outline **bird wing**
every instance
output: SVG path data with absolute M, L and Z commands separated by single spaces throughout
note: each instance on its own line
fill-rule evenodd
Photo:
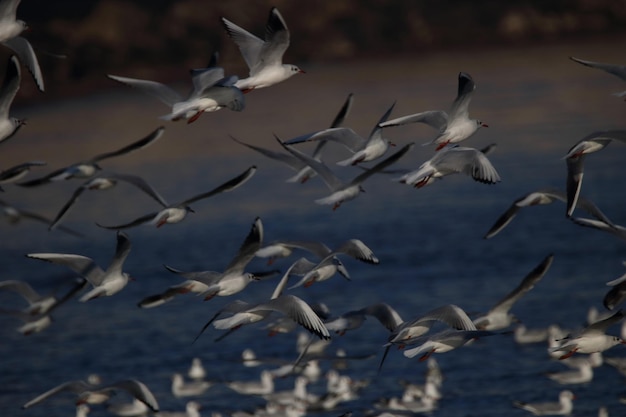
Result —
M 387 121 L 389 117 L 395 106 L 396 102 L 394 102 L 387 110 L 379 120 L 374 126 L 366 142 L 366 145 L 376 141 L 383 140 L 382 135 L 382 129 L 381 124 Z
M 84 381 L 68 381 L 53 388 L 47 391 L 24 404 L 21 408 L 25 409 L 37 404 L 45 400 L 51 396 L 63 391 L 70 391 L 76 394 L 80 394 L 90 388 Z
M 131 243 L 128 237 L 125 233 L 118 231 L 117 234 L 117 240 L 116 251 L 114 257 L 111 262 L 106 272 L 116 271 L 120 274 L 122 271 L 123 264 L 130 252 L 131 248 Z
M 39 90 L 42 92 L 44 91 L 44 82 L 43 78 L 37 57 L 30 43 L 24 37 L 18 36 L 5 41 L 2 43 L 14 51 L 22 64 L 23 63 L 31 74 Z
M 15 56 L 11 56 L 8 63 L 4 80 L 0 89 L 0 116 L 5 118 L 9 116 L 9 110 L 15 96 L 20 86 L 20 68 L 18 60 Z
M 330 340 L 330 335 L 328 331 L 321 320 L 306 302 L 296 296 L 290 295 L 284 295 L 264 303 L 250 309 L 247 311 L 267 310 L 276 311 L 286 315 L 299 324 L 322 339 Z
M 6 0 L 0 2 L 0 21 L 16 21 L 16 15 L 17 9 L 21 0 Z
M 313 169 L 323 180 L 331 191 L 336 191 L 344 186 L 343 182 L 322 162 L 315 159 L 286 144 L 276 137 L 276 139 L 287 151 Z
M 225 192 L 231 191 L 237 188 L 242 185 L 250 179 L 256 172 L 256 166 L 251 166 L 245 171 L 241 174 L 236 177 L 231 179 L 219 186 L 208 192 L 200 194 L 183 201 L 176 205 L 181 206 L 185 206 L 193 203 L 202 199 L 207 198 L 220 193 Z
M 449 118 L 452 120 L 461 117 L 467 117 L 468 113 L 468 108 L 471 100 L 472 94 L 476 87 L 475 83 L 470 75 L 461 71 L 458 76 L 458 91 L 457 96 L 452 105 L 449 114 Z
M 626 81 L 626 66 L 596 62 L 584 60 L 569 56 L 569 58 L 574 61 L 581 64 L 589 67 L 603 70 L 613 75 L 614 75 L 623 80 Z
M 100 154 L 91 159 L 93 162 L 97 162 L 106 159 L 119 156 L 133 152 L 144 148 L 150 145 L 160 138 L 165 131 L 165 127 L 160 126 L 145 137 L 141 139 L 115 151 L 106 153 Z
M 235 256 L 227 267 L 225 274 L 230 273 L 228 272 L 242 271 L 245 267 L 254 257 L 256 252 L 261 246 L 263 238 L 263 225 L 260 218 L 258 216 L 254 222 L 250 231 L 239 250 L 236 256 Z
M 361 240 L 357 239 L 351 239 L 344 242 L 337 248 L 332 251 L 333 254 L 345 254 L 354 258 L 361 261 L 372 264 L 378 264 L 379 262 L 378 258 L 374 254 L 372 250 L 364 244 Z
M 282 58 L 290 43 L 290 34 L 285 21 L 276 7 L 273 7 L 269 13 L 265 34 L 265 41 L 262 46 L 257 63 L 256 67 L 251 68 L 251 75 L 265 66 L 282 65 Z
M 540 264 L 535 267 L 521 282 L 517 287 L 508 294 L 493 307 L 489 312 L 497 311 L 508 312 L 515 302 L 534 287 L 535 284 L 541 280 L 550 267 L 553 261 L 554 255 L 550 254 L 542 260 Z
M 42 298 L 27 282 L 18 280 L 6 280 L 0 282 L 0 290 L 4 290 L 16 292 L 25 299 L 31 304 L 36 302 Z
M 25 255 L 30 258 L 43 260 L 48 262 L 65 266 L 88 280 L 93 286 L 99 286 L 102 282 L 105 272 L 90 258 L 80 255 L 53 253 L 33 253 Z
M 353 102 L 353 94 L 351 93 L 347 96 L 346 100 L 333 120 L 329 128 L 335 128 L 341 126 L 350 112 Z
M 576 206 L 580 194 L 584 173 L 584 163 L 585 155 L 581 155 L 576 157 L 571 157 L 566 159 L 567 169 L 567 177 L 566 184 L 567 200 L 566 213 L 567 217 L 571 217 Z
M 18 176 L 21 178 L 21 174 L 28 171 L 30 167 L 37 166 L 42 166 L 48 163 L 41 161 L 30 161 L 28 162 L 22 163 L 2 171 L 0 171 L 0 182 L 10 180 L 16 180 Z
M 256 66 L 264 45 L 264 41 L 237 25 L 222 16 L 221 20 L 228 35 L 237 45 L 250 71 Z
M 95 223 L 100 227 L 111 230 L 120 230 L 133 227 L 150 221 L 156 217 L 160 212 L 153 212 L 148 214 L 147 214 L 136 219 L 128 223 L 120 225 L 112 226 L 107 226 Z
M 205 284 L 210 286 L 218 282 L 223 277 L 223 273 L 212 271 L 207 271 L 185 272 L 179 270 L 167 265 L 163 265 L 167 270 L 180 276 L 188 280 L 194 280 Z
M 192 79 L 193 89 L 191 96 L 196 92 L 200 92 L 204 90 L 217 84 L 220 80 L 224 79 L 224 72 L 223 68 L 219 67 L 207 67 L 209 68 L 196 69 L 189 71 Z
M 390 120 L 380 124 L 381 127 L 399 126 L 414 123 L 424 123 L 440 131 L 444 130 L 447 125 L 449 116 L 445 111 L 427 111 L 409 115 Z
M 372 316 L 379 320 L 382 325 L 390 331 L 394 331 L 403 321 L 401 317 L 396 310 L 389 305 L 385 303 L 377 303 L 368 306 L 360 310 L 363 314 Z
M 373 166 L 372 168 L 362 173 L 353 179 L 350 184 L 353 185 L 359 184 L 363 182 L 372 175 L 378 172 L 383 170 L 390 165 L 394 163 L 398 160 L 411 149 L 412 149 L 415 143 L 409 143 L 404 146 L 399 150 L 382 161 Z
M 596 322 L 590 325 L 583 330 L 583 333 L 605 333 L 608 328 L 612 325 L 619 322 L 623 319 L 625 315 L 621 309 L 614 313 L 614 314 L 607 318 Z
M 338 143 L 345 147 L 350 151 L 355 152 L 361 149 L 365 146 L 366 141 L 359 135 L 350 128 L 336 127 L 338 128 L 331 128 L 318 131 L 302 135 L 285 142 L 285 144 L 290 145 L 306 142 L 317 141 L 330 141 Z
M 165 199 L 148 183 L 144 179 L 140 177 L 135 175 L 121 174 L 110 174 L 105 178 L 109 178 L 113 180 L 123 181 L 129 184 L 134 186 L 142 191 L 151 197 L 160 204 L 164 208 L 168 207 L 169 205 Z
M 283 163 L 287 165 L 291 168 L 296 171 L 300 170 L 306 166 L 306 164 L 297 158 L 289 154 L 278 152 L 249 144 L 230 136 L 232 140 L 257 152 L 269 158 Z
M 153 96 L 171 108 L 176 103 L 183 101 L 183 98 L 175 91 L 169 87 L 161 83 L 153 81 L 111 75 L 107 75 L 108 78 L 138 89 L 144 93 Z
M 152 411 L 157 412 L 159 411 L 159 406 L 155 397 L 145 384 L 137 380 L 131 379 L 119 381 L 101 388 L 99 391 L 106 391 L 120 389 L 126 391 L 149 407 Z

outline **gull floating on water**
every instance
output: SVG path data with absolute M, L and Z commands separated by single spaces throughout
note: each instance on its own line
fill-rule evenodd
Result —
M 122 290 L 127 284 L 129 279 L 129 275 L 122 271 L 123 265 L 131 249 L 131 243 L 126 234 L 119 232 L 117 234 L 117 245 L 115 254 L 111 262 L 106 270 L 102 270 L 92 259 L 81 255 L 54 253 L 31 253 L 26 256 L 30 258 L 38 259 L 65 266 L 82 276 L 94 287 L 88 292 L 79 299 L 82 303 L 103 296 L 111 296 Z
M 398 118 L 381 123 L 380 127 L 398 126 L 413 123 L 424 123 L 438 130 L 438 134 L 436 138 L 426 144 L 437 144 L 436 150 L 439 150 L 450 144 L 458 143 L 470 137 L 481 127 L 488 127 L 488 125 L 476 119 L 470 119 L 468 113 L 468 109 L 473 92 L 476 86 L 471 76 L 461 71 L 458 76 L 458 93 L 448 113 L 444 111 L 427 111 Z
M 164 132 L 164 127 L 159 127 L 143 138 L 117 150 L 97 155 L 90 159 L 82 162 L 76 163 L 71 165 L 54 171 L 40 178 L 16 184 L 23 187 L 33 187 L 43 185 L 52 182 L 66 180 L 74 178 L 88 178 L 94 175 L 97 171 L 102 169 L 98 163 L 106 159 L 125 155 L 139 150 L 145 148 L 153 143 L 161 137 Z
M 176 398 L 185 397 L 201 396 L 206 391 L 213 385 L 211 382 L 203 380 L 195 380 L 187 382 L 184 379 L 183 375 L 179 373 L 174 373 L 172 376 L 172 380 L 171 389 L 172 393 Z
M 234 86 L 238 79 L 237 76 L 225 77 L 223 68 L 216 66 L 216 55 L 214 55 L 215 64 L 210 67 L 191 71 L 191 77 L 193 85 L 193 89 L 185 99 L 171 88 L 159 82 L 111 75 L 106 75 L 111 79 L 138 89 L 147 94 L 157 98 L 172 109 L 170 114 L 161 117 L 161 119 L 175 121 L 184 119 L 191 123 L 198 119 L 205 112 L 214 112 L 225 107 L 235 111 L 242 111 L 245 106 L 245 99 L 240 89 Z
M 290 33 L 284 20 L 277 8 L 273 7 L 270 11 L 266 27 L 265 40 L 261 39 L 225 18 L 220 18 L 228 34 L 237 45 L 249 69 L 249 77 L 236 82 L 235 86 L 245 92 L 255 89 L 267 87 L 283 81 L 298 73 L 305 73 L 295 65 L 282 64 L 282 58 L 289 45 L 290 39 Z
M 224 192 L 232 191 L 247 182 L 256 172 L 256 166 L 250 166 L 246 171 L 234 178 L 211 190 L 174 204 L 169 204 L 155 192 L 151 194 L 164 208 L 157 212 L 153 212 L 121 225 L 109 226 L 98 224 L 98 226 L 108 229 L 115 230 L 119 230 L 134 227 L 146 223 L 154 225 L 158 228 L 166 224 L 173 224 L 182 221 L 186 216 L 188 212 L 194 212 L 190 205 L 198 201 L 215 195 Z
M 559 402 L 552 402 L 530 403 L 517 401 L 513 402 L 514 406 L 528 411 L 537 416 L 556 415 L 570 415 L 573 409 L 573 400 L 576 398 L 570 390 L 560 391 L 559 398 Z

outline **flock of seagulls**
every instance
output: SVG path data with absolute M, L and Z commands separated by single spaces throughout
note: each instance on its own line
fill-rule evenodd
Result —
M 323 352 L 333 338 L 357 332 L 370 316 L 381 324 L 388 337 L 381 340 L 382 356 L 377 372 L 384 372 L 384 361 L 394 346 L 403 351 L 403 356 L 429 362 L 423 387 L 408 384 L 401 397 L 385 398 L 363 414 L 389 417 L 433 412 L 442 397 L 442 375 L 432 355 L 470 348 L 477 339 L 510 337 L 519 320 L 510 310 L 546 276 L 556 256 L 550 253 L 504 297 L 483 314 L 471 313 L 451 302 L 404 320 L 394 307 L 382 301 L 337 313 L 286 291 L 322 285 L 337 273 L 349 281 L 351 277 L 341 258 L 350 258 L 372 266 L 382 262 L 368 243 L 353 237 L 334 247 L 303 237 L 299 240 L 280 240 L 264 243 L 264 224 L 258 216 L 235 255 L 222 271 L 183 271 L 168 265 L 163 267 L 183 280 L 154 295 L 147 295 L 136 303 L 143 309 L 156 308 L 186 293 L 207 301 L 217 297 L 242 296 L 213 311 L 195 336 L 194 343 L 211 327 L 223 331 L 214 341 L 218 342 L 248 325 L 265 321 L 272 334 L 302 331 L 306 339 L 297 349 L 297 358 L 272 371 L 264 369 L 255 381 L 209 380 L 199 358 L 195 358 L 188 372 L 189 381 L 179 372 L 172 374 L 172 395 L 176 398 L 197 397 L 187 403 L 185 411 L 161 411 L 156 397 L 146 383 L 124 374 L 112 385 L 80 380 L 63 382 L 21 405 L 26 410 L 65 392 L 73 393 L 77 416 L 86 416 L 92 407 L 108 404 L 107 412 L 121 416 L 147 415 L 200 417 L 201 407 L 197 399 L 218 384 L 240 394 L 265 399 L 266 406 L 250 412 L 232 411 L 231 416 L 277 416 L 300 417 L 313 411 L 343 412 L 369 383 L 354 380 L 337 364 L 326 372 L 327 386 L 323 396 L 308 392 L 306 386 L 320 379 L 319 361 L 356 360 L 343 354 L 330 355 Z M 275 137 L 283 153 L 231 138 L 235 143 L 285 165 L 297 172 L 287 182 L 323 181 L 331 193 L 313 201 L 336 210 L 365 191 L 362 183 L 374 176 L 399 175 L 391 181 L 421 188 L 454 173 L 462 173 L 483 184 L 497 184 L 503 179 L 487 156 L 495 146 L 479 149 L 459 145 L 488 125 L 469 116 L 469 105 L 477 85 L 471 75 L 459 71 L 457 96 L 448 111 L 428 110 L 390 120 L 394 102 L 375 124 L 367 139 L 344 125 L 354 97 L 350 94 L 329 127 L 285 140 Z M 119 225 L 97 225 L 116 232 L 116 250 L 107 268 L 103 269 L 87 256 L 67 253 L 30 253 L 25 256 L 63 266 L 77 275 L 62 296 L 40 294 L 28 282 L 11 279 L 0 281 L 0 292 L 16 293 L 29 305 L 21 310 L 0 308 L 0 313 L 15 316 L 24 323 L 16 330 L 26 336 L 44 331 L 52 324 L 51 313 L 75 297 L 83 303 L 102 297 L 115 297 L 133 279 L 123 266 L 131 252 L 131 238 L 123 230 L 145 225 L 156 228 L 181 222 L 200 200 L 242 188 L 257 172 L 256 164 L 211 190 L 170 205 L 143 177 L 126 173 L 103 172 L 102 161 L 142 151 L 166 134 L 163 125 L 142 138 L 119 149 L 97 155 L 33 179 L 24 180 L 31 170 L 45 165 L 44 161 L 28 161 L 0 171 L 0 189 L 10 196 L 10 187 L 33 189 L 60 181 L 83 180 L 53 219 L 0 202 L 1 211 L 13 224 L 27 217 L 45 224 L 50 231 L 62 231 L 80 238 L 82 233 L 62 225 L 85 191 L 103 190 L 125 183 L 156 201 L 160 209 Z M 305 72 L 298 67 L 281 63 L 290 42 L 290 33 L 282 14 L 274 7 L 270 11 L 263 40 L 224 17 L 221 21 L 228 36 L 234 41 L 250 71 L 246 79 L 226 74 L 215 53 L 206 68 L 191 70 L 192 91 L 185 97 L 160 82 L 108 74 L 109 78 L 137 89 L 162 101 L 171 109 L 161 120 L 195 122 L 202 114 L 226 108 L 244 112 L 246 99 L 254 100 L 255 90 L 268 87 Z M 547 376 L 561 385 L 571 385 L 591 382 L 594 368 L 601 366 L 603 352 L 625 342 L 622 336 L 606 334 L 612 326 L 625 322 L 620 306 L 626 298 L 626 275 L 607 283 L 611 287 L 602 302 L 610 314 L 576 331 L 515 328 L 515 340 L 521 344 L 548 342 L 545 355 L 576 369 Z M 517 198 L 483 237 L 494 239 L 524 207 L 562 201 L 566 204 L 565 215 L 577 224 L 602 230 L 626 240 L 626 228 L 611 221 L 593 202 L 581 196 L 585 158 L 615 141 L 626 142 L 626 130 L 604 130 L 588 134 L 565 153 L 564 190 L 542 189 Z M 19 90 L 22 64 L 32 73 L 39 90 L 44 91 L 43 78 L 32 46 L 20 35 L 27 25 L 15 17 L 20 0 L 1 0 L 0 5 L 0 42 L 12 49 L 0 93 L 0 144 L 18 135 L 25 121 L 9 116 L 11 103 Z M 395 169 L 394 165 L 416 147 L 410 142 L 391 153 L 395 143 L 384 136 L 395 127 L 421 122 L 437 130 L 436 136 L 424 145 L 434 145 L 434 155 L 414 170 Z M 575 396 L 571 390 L 562 390 L 557 403 L 529 403 L 515 400 L 510 405 L 537 415 L 568 415 L 573 412 Z M 254 302 L 243 298 L 256 281 L 272 280 L 281 276 L 272 294 Z M 626 78 L 625 68 L 571 57 L 572 61 Z M 247 270 L 254 258 L 266 259 L 270 266 L 289 258 L 288 268 L 262 271 Z M 329 155 L 337 144 L 352 154 L 331 169 Z M 274 378 L 293 377 L 294 390 L 275 391 Z M 134 399 L 130 404 L 110 403 L 116 392 L 124 392 Z M 241 360 L 246 367 L 260 366 L 263 361 L 253 356 Z M 350 181 L 343 180 L 339 170 L 360 170 Z M 306 153 L 306 142 L 316 144 L 313 154 Z M 574 217 L 577 208 L 593 218 Z

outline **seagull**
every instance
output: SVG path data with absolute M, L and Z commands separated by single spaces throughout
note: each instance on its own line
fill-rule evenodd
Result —
M 322 321 L 308 304 L 300 298 L 292 295 L 281 295 L 287 284 L 292 268 L 298 264 L 296 260 L 283 276 L 271 296 L 269 301 L 254 305 L 238 300 L 228 304 L 217 312 L 204 326 L 196 338 L 197 339 L 211 323 L 217 329 L 227 329 L 229 330 L 215 341 L 219 341 L 243 325 L 255 323 L 267 319 L 272 312 L 278 312 L 284 314 L 321 339 L 330 339 L 329 332 Z M 232 313 L 232 317 L 217 319 L 222 313 Z
M 165 411 L 165 412 L 161 411 L 156 415 L 159 417 L 200 417 L 200 412 L 198 411 L 202 408 L 201 404 L 196 401 L 187 401 L 184 412 Z
M 59 298 L 51 296 L 45 297 L 41 297 L 39 301 L 32 302 L 28 309 L 15 311 L 11 310 L 0 309 L 0 313 L 3 313 L 15 316 L 23 321 L 23 325 L 16 330 L 26 336 L 43 331 L 52 324 L 52 318 L 51 314 L 53 310 L 61 306 L 75 295 L 86 287 L 87 281 L 82 278 L 78 278 L 75 282 L 74 286 L 65 294 Z M 9 289 L 10 285 L 4 285 L 2 289 Z M 21 285 L 26 283 L 19 282 Z M 3 281 L 6 283 L 11 281 Z
M 280 139 L 276 138 L 279 143 L 288 151 L 293 155 L 299 158 L 320 175 L 332 193 L 326 197 L 314 201 L 318 204 L 324 204 L 333 205 L 333 210 L 339 208 L 343 202 L 351 200 L 357 197 L 364 190 L 361 185 L 364 181 L 372 175 L 384 169 L 398 160 L 413 147 L 413 143 L 408 144 L 370 169 L 360 174 L 348 183 L 342 182 L 325 164 L 306 155 L 281 141 Z
M 498 218 L 494 224 L 485 235 L 483 239 L 489 239 L 493 237 L 508 225 L 522 208 L 540 205 L 546 205 L 557 201 L 567 202 L 567 193 L 554 189 L 541 189 L 543 190 L 534 191 L 524 195 L 515 200 L 507 210 Z M 594 203 L 582 197 L 578 199 L 577 206 L 596 216 L 601 216 L 603 219 L 608 220 L 596 206 Z
M 308 165 L 298 158 L 288 153 L 278 152 L 268 149 L 252 145 L 230 136 L 232 140 L 257 152 L 269 158 L 284 163 L 298 173 L 285 181 L 291 183 L 296 182 L 305 183 L 311 178 L 317 175 Z M 343 123 L 351 108 L 353 99 L 353 95 L 349 94 L 346 100 L 333 121 L 330 126 L 331 129 L 339 127 Z M 312 158 L 321 161 L 321 153 L 328 141 L 320 141 L 312 154 Z
M 298 73 L 305 73 L 295 65 L 282 64 L 282 59 L 290 41 L 290 33 L 284 20 L 277 8 L 273 7 L 270 11 L 266 27 L 265 40 L 261 39 L 223 17 L 221 20 L 229 36 L 237 45 L 249 69 L 249 77 L 236 82 L 235 86 L 245 93 L 255 89 L 267 87 L 283 81 Z
M 122 290 L 127 284 L 130 277 L 128 274 L 122 271 L 123 264 L 131 250 L 131 243 L 126 234 L 118 231 L 116 252 L 109 266 L 106 270 L 102 270 L 92 259 L 81 255 L 54 253 L 33 253 L 25 255 L 30 258 L 38 259 L 65 266 L 82 276 L 94 287 L 88 292 L 79 299 L 82 303 L 103 296 L 111 296 Z
M 52 221 L 52 219 L 34 212 L 16 208 L 16 207 L 9 204 L 4 201 L 0 200 L 0 214 L 5 216 L 10 224 L 16 224 L 25 219 L 30 219 L 49 225 Z M 83 238 L 84 235 L 72 229 L 63 226 L 59 226 L 58 229 L 73 236 Z
M 590 361 L 585 361 L 576 366 L 576 370 L 570 370 L 566 371 L 558 372 L 547 373 L 546 376 L 550 379 L 562 385 L 579 384 L 590 382 L 593 378 L 593 369 L 592 365 Z
M 56 305 L 59 301 L 55 295 L 42 295 L 35 291 L 30 284 L 25 281 L 19 280 L 6 280 L 4 281 L 0 281 L 0 291 L 11 291 L 16 293 L 29 303 L 29 307 L 20 311 L 28 315 L 38 315 L 47 313 L 50 309 Z M 81 279 L 82 283 L 85 280 Z
M 586 155 L 602 150 L 610 143 L 615 140 L 626 143 L 626 130 L 610 130 L 594 132 L 586 136 L 571 147 L 565 156 L 567 167 L 567 179 L 566 183 L 567 197 L 567 205 L 566 216 L 571 217 L 576 206 L 582 185 L 584 165 L 583 165 Z
M 388 342 L 383 346 L 386 348 L 380 363 L 378 370 L 380 371 L 387 355 L 392 344 L 396 344 L 401 350 L 408 344 L 413 344 L 416 338 L 420 342 L 418 338 L 428 332 L 434 324 L 438 322 L 443 323 L 458 330 L 465 330 L 470 331 L 477 330 L 475 325 L 464 310 L 453 304 L 449 304 L 434 309 L 409 321 L 405 321 L 396 326 L 392 331 L 388 338 Z
M 29 173 L 31 168 L 33 167 L 46 165 L 46 162 L 40 161 L 31 161 L 22 163 L 4 170 L 0 171 L 0 185 L 3 184 L 12 183 L 18 181 Z
M 559 398 L 559 402 L 557 403 L 552 402 L 538 403 L 528 403 L 516 401 L 513 404 L 514 406 L 528 411 L 537 416 L 554 415 L 570 415 L 573 409 L 573 404 L 572 402 L 575 398 L 574 394 L 568 390 L 560 391 Z
M 21 0 L 2 0 L 0 3 L 0 42 L 14 52 L 22 63 L 26 66 L 33 77 L 38 88 L 42 93 L 44 90 L 44 82 L 36 55 L 30 43 L 24 38 L 19 35 L 28 28 L 25 22 L 16 18 L 17 9 Z
M 40 395 L 24 404 L 21 408 L 25 409 L 37 404 L 58 393 L 65 391 L 70 391 L 77 396 L 76 404 L 100 404 L 108 401 L 115 391 L 122 390 L 127 392 L 147 405 L 153 412 L 158 412 L 159 408 L 157 401 L 152 393 L 145 384 L 137 380 L 131 379 L 116 382 L 112 384 L 99 387 L 95 387 L 81 380 L 65 382 Z
M 202 380 L 194 380 L 189 382 L 185 382 L 182 374 L 178 373 L 174 373 L 172 376 L 172 381 L 171 390 L 173 395 L 177 398 L 184 397 L 197 396 L 201 396 L 208 389 L 213 385 L 211 382 Z
M 245 99 L 240 89 L 234 86 L 238 78 L 235 76 L 225 77 L 223 67 L 212 66 L 207 68 L 192 70 L 191 74 L 193 89 L 186 98 L 181 97 L 176 91 L 161 83 L 153 81 L 110 75 L 106 76 L 111 79 L 138 89 L 147 94 L 157 98 L 172 109 L 171 113 L 160 117 L 164 120 L 175 121 L 186 119 L 188 124 L 194 122 L 205 112 L 213 112 L 225 108 L 235 111 L 242 111 L 245 106 Z
M 488 127 L 488 125 L 476 119 L 470 119 L 468 113 L 468 109 L 473 92 L 476 87 L 472 78 L 468 73 L 460 72 L 458 76 L 458 93 L 448 113 L 444 111 L 427 111 L 397 118 L 380 124 L 380 127 L 398 126 L 413 123 L 424 123 L 438 130 L 437 137 L 424 145 L 437 144 L 436 150 L 439 150 L 450 144 L 458 143 L 470 137 L 481 127 Z
M 15 56 L 11 56 L 8 63 L 4 80 L 0 89 L 0 143 L 5 141 L 14 136 L 17 132 L 27 121 L 9 116 L 10 107 L 20 86 L 20 68 L 18 60 Z M 0 2 L 0 7 L 2 6 Z
M 274 390 L 274 383 L 272 373 L 268 370 L 263 370 L 260 375 L 260 381 L 234 381 L 226 382 L 225 385 L 238 393 L 248 395 L 266 395 L 272 393 Z
M 386 303 L 375 303 L 357 310 L 352 310 L 325 322 L 326 328 L 330 331 L 334 331 L 343 336 L 347 331 L 359 328 L 364 322 L 367 316 L 375 317 L 382 325 L 390 331 L 394 331 L 403 321 L 398 312 Z
M 105 190 L 113 187 L 120 182 L 124 182 L 134 186 L 144 192 L 155 200 L 160 204 L 166 206 L 165 200 L 144 180 L 140 177 L 134 175 L 120 174 L 112 174 L 102 175 L 88 180 L 76 189 L 70 198 L 57 214 L 53 221 L 49 224 L 49 230 L 54 230 L 67 214 L 70 208 L 75 204 L 78 199 L 85 191 L 98 190 Z
M 559 340 L 560 344 L 550 349 L 551 353 L 566 352 L 557 359 L 561 360 L 569 358 L 575 353 L 587 353 L 602 352 L 618 344 L 626 344 L 626 342 L 619 337 L 605 334 L 605 331 L 612 325 L 621 321 L 625 317 L 621 309 L 607 318 L 594 323 L 579 331 L 569 335 L 564 338 Z
M 544 276 L 550 267 L 553 261 L 554 255 L 550 254 L 542 260 L 540 264 L 535 267 L 522 281 L 518 286 L 501 300 L 484 315 L 473 320 L 477 328 L 481 330 L 499 330 L 507 327 L 517 320 L 509 311 L 516 302 L 536 285 Z
M 203 380 L 206 376 L 206 371 L 204 367 L 200 358 L 196 357 L 192 359 L 192 363 L 187 373 L 190 378 L 194 380 Z
M 593 228 L 610 233 L 623 240 L 626 240 L 626 227 L 614 223 L 595 206 L 595 210 L 590 212 L 595 218 L 573 217 L 569 217 L 573 222 L 581 226 Z
M 150 410 L 148 406 L 144 403 L 136 398 L 132 398 L 134 399 L 130 402 L 120 402 L 111 404 L 107 407 L 107 411 L 112 414 L 116 415 L 120 417 L 131 417 L 146 416 Z
M 579 59 L 571 56 L 569 58 L 573 61 L 589 67 L 599 69 L 607 72 L 619 78 L 624 81 L 626 81 L 626 66 L 596 62 Z M 626 91 L 618 93 L 613 93 L 618 97 L 626 97 Z
M 418 360 L 423 361 L 427 359 L 434 353 L 442 353 L 450 351 L 465 345 L 470 341 L 480 337 L 489 336 L 497 334 L 493 332 L 484 330 L 445 330 L 432 335 L 426 335 L 418 337 L 412 340 L 411 343 L 420 344 L 417 347 L 405 350 L 403 354 L 406 357 L 411 358 L 419 354 L 424 353 Z
M 190 205 L 197 201 L 207 198 L 220 193 L 234 190 L 249 180 L 256 173 L 256 166 L 251 166 L 244 172 L 236 177 L 209 191 L 192 197 L 175 204 L 169 204 L 161 198 L 160 202 L 164 209 L 157 212 L 153 212 L 121 225 L 109 226 L 98 224 L 98 226 L 108 229 L 116 230 L 125 229 L 147 223 L 154 225 L 158 228 L 166 224 L 171 224 L 180 222 L 185 218 L 188 212 L 194 212 Z M 153 195 L 158 202 L 160 199 L 155 197 L 159 194 Z
M 626 299 L 626 273 L 620 277 L 607 283 L 607 285 L 612 287 L 610 291 L 604 296 L 603 300 L 603 304 L 608 310 L 612 310 Z M 626 262 L 624 262 L 625 267 L 626 266 Z
M 416 170 L 405 174 L 396 180 L 396 181 L 419 188 L 429 185 L 437 179 L 452 174 L 459 173 L 463 173 L 470 176 L 476 181 L 488 184 L 495 184 L 501 180 L 499 175 L 491 163 L 481 151 L 473 148 L 455 146 L 436 153 L 432 158 L 424 163 Z
M 260 279 L 257 275 L 250 273 L 244 273 L 244 269 L 253 258 L 255 253 L 261 247 L 263 236 L 263 225 L 260 218 L 256 218 L 250 231 L 236 255 L 231 261 L 224 272 L 207 271 L 187 273 L 165 266 L 171 271 L 187 279 L 183 283 L 169 288 L 163 293 L 147 297 L 140 301 L 139 306 L 143 308 L 149 308 L 158 306 L 172 299 L 175 295 L 193 292 L 205 296 L 205 301 L 216 296 L 229 296 L 241 291 L 252 281 Z
M 285 144 L 290 145 L 306 142 L 317 141 L 321 141 L 325 142 L 329 141 L 336 142 L 342 145 L 354 154 L 349 158 L 336 163 L 342 166 L 356 165 L 363 162 L 368 162 L 382 157 L 390 146 L 395 146 L 392 142 L 382 137 L 382 129 L 379 125 L 387 120 L 395 105 L 394 102 L 374 127 L 368 139 L 364 139 L 350 128 L 332 128 L 303 135 L 285 142 Z
M 54 171 L 43 177 L 25 182 L 16 184 L 23 187 L 31 187 L 43 185 L 52 182 L 66 180 L 74 178 L 88 178 L 94 175 L 101 168 L 98 163 L 106 159 L 124 155 L 144 148 L 150 145 L 160 138 L 164 132 L 165 128 L 161 126 L 143 138 L 115 151 L 99 154 L 88 160 L 71 165 Z

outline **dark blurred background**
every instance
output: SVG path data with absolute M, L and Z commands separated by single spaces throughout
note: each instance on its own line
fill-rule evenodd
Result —
M 80 95 L 112 85 L 103 75 L 109 73 L 169 82 L 183 78 L 189 68 L 205 66 L 213 49 L 221 52 L 221 64 L 228 72 L 244 76 L 246 68 L 233 42 L 227 38 L 218 18 L 223 16 L 262 37 L 267 14 L 271 6 L 277 6 L 285 18 L 292 34 L 291 46 L 284 61 L 306 67 L 306 63 L 347 62 L 353 60 L 426 54 L 436 50 L 531 45 L 626 34 L 626 0 L 529 0 L 507 1 L 420 0 L 406 1 L 380 0 L 307 1 L 281 0 L 268 1 L 156 0 L 26 0 L 18 7 L 18 18 L 27 22 L 31 29 L 25 35 L 38 51 L 47 85 L 47 99 L 59 95 Z M 22 99 L 36 94 L 32 83 L 26 83 L 20 95 Z M 47 53 L 67 55 L 67 59 L 59 59 Z

